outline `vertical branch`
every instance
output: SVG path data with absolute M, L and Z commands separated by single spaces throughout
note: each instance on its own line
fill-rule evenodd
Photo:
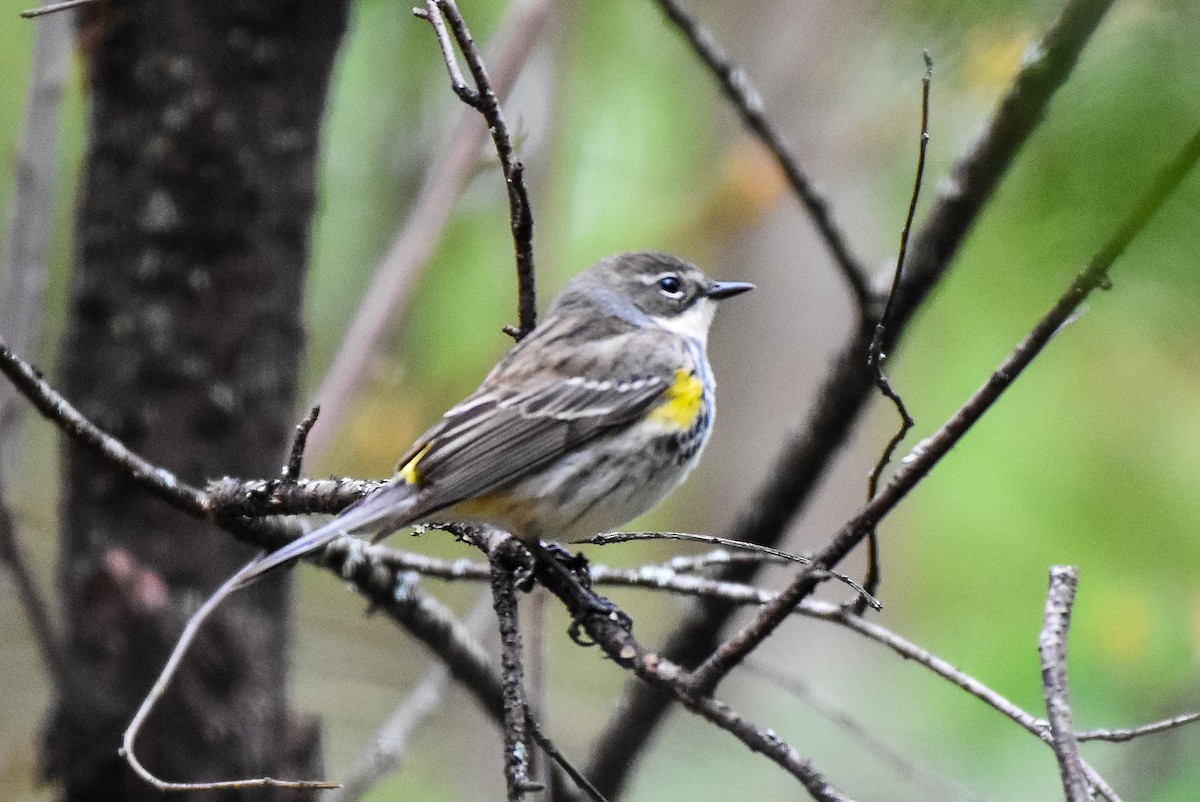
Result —
M 537 789 L 530 782 L 528 774 L 528 738 L 523 681 L 522 648 L 518 620 L 518 608 L 513 575 L 513 563 L 508 557 L 509 551 L 502 546 L 494 550 L 491 559 L 491 587 L 494 609 L 498 619 L 501 642 L 501 662 L 504 721 L 505 773 L 508 802 L 522 802 L 527 791 Z
M 518 282 L 518 327 L 506 327 L 507 333 L 519 340 L 532 331 L 536 323 L 536 296 L 533 248 L 533 223 L 529 200 L 523 179 L 523 165 L 515 159 L 508 129 L 498 97 L 492 86 L 485 66 L 468 28 L 454 0 L 426 0 L 425 9 L 414 9 L 414 13 L 430 22 L 438 39 L 454 91 L 463 102 L 479 111 L 487 122 L 505 179 L 510 211 L 510 226 L 513 236 Z M 475 85 L 472 89 L 466 83 L 453 52 L 446 29 L 446 23 L 465 59 Z
M 1069 698 L 1066 663 L 1068 630 L 1078 581 L 1076 568 L 1066 566 L 1053 566 L 1050 571 L 1050 579 L 1044 614 L 1044 621 L 1038 644 L 1041 666 L 1043 688 L 1052 738 L 1051 745 L 1058 761 L 1066 798 L 1070 802 L 1089 802 L 1088 785 L 1079 753 Z

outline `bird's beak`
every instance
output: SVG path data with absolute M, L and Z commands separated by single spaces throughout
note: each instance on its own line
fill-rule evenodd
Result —
M 746 292 L 755 288 L 754 284 L 748 282 L 728 281 L 714 281 L 705 294 L 708 298 L 719 300 L 731 297 Z

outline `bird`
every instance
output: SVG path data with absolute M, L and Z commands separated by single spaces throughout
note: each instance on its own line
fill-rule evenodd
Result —
M 618 528 L 654 507 L 684 480 L 698 461 L 712 429 L 715 410 L 715 383 L 707 355 L 707 338 L 718 302 L 755 288 L 750 282 L 714 280 L 690 263 L 664 252 L 636 251 L 605 257 L 569 281 L 550 304 L 542 320 L 495 365 L 475 392 L 450 409 L 412 444 L 389 481 L 311 532 L 252 562 L 242 573 L 241 586 L 342 536 L 373 531 L 377 540 L 409 525 L 438 522 L 483 523 L 502 529 L 526 544 L 585 537 Z

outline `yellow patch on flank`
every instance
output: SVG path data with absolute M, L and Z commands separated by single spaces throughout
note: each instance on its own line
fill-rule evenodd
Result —
M 703 383 L 693 372 L 681 367 L 676 371 L 674 381 L 665 393 L 664 400 L 649 413 L 648 420 L 676 430 L 688 430 L 693 426 L 702 409 L 704 388 Z
M 397 472 L 399 476 L 406 484 L 412 485 L 416 485 L 420 484 L 421 480 L 417 467 L 419 462 L 432 447 L 432 442 L 427 444 Z

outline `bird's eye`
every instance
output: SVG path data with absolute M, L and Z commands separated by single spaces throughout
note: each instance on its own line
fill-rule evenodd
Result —
M 676 298 L 682 295 L 682 283 L 678 276 L 672 274 L 668 274 L 659 278 L 657 284 L 661 291 L 666 295 Z

